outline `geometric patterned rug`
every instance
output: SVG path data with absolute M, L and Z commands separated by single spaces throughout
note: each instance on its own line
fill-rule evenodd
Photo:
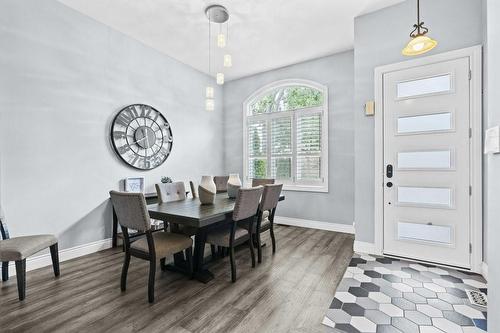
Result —
M 480 275 L 436 266 L 377 256 L 355 253 L 338 287 L 334 298 L 323 320 L 323 324 L 341 332 L 419 333 L 484 333 L 487 329 L 487 307 L 472 305 L 465 290 L 475 290 L 487 293 L 486 281 Z

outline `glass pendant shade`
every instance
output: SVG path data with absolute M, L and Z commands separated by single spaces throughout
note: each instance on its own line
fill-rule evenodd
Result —
M 210 86 L 207 86 L 206 89 L 206 98 L 210 99 L 214 98 L 214 88 Z
M 431 50 L 438 45 L 437 41 L 436 41 L 431 38 L 424 35 L 418 35 L 410 40 L 406 46 L 402 51 L 402 54 L 406 56 L 413 56 L 423 54 Z
M 214 99 L 208 98 L 207 98 L 205 102 L 205 105 L 206 111 L 214 111 L 215 107 Z
M 216 83 L 219 85 L 223 85 L 224 83 L 224 74 L 222 73 L 217 73 L 216 76 Z
M 224 67 L 232 67 L 232 58 L 230 54 L 226 54 L 225 56 L 224 54 L 224 63 L 223 61 Z
M 224 48 L 226 45 L 226 39 L 224 34 L 220 33 L 217 36 L 217 46 L 220 48 Z

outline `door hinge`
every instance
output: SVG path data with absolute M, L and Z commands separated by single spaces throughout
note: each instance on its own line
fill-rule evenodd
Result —
M 473 79 L 472 78 L 472 70 L 469 70 L 469 80 Z
M 472 138 L 472 128 L 469 128 L 469 138 Z
M 470 184 L 469 189 L 469 195 L 472 196 L 472 187 Z
M 472 245 L 473 244 L 469 243 L 469 251 L 472 255 Z

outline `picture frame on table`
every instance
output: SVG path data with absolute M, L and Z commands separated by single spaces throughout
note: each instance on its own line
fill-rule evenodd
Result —
M 139 193 L 145 193 L 145 178 L 143 177 L 128 177 L 124 179 L 124 191 L 126 192 Z

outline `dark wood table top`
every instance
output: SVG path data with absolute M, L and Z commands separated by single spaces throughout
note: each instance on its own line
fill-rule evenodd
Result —
M 187 225 L 199 228 L 207 226 L 217 222 L 222 221 L 232 213 L 234 209 L 235 199 L 228 198 L 227 193 L 221 193 L 216 195 L 214 204 L 206 205 L 202 205 L 198 198 L 188 198 L 184 200 L 158 204 L 152 204 L 147 206 L 151 218 Z M 282 194 L 280 201 L 284 200 L 284 196 Z

